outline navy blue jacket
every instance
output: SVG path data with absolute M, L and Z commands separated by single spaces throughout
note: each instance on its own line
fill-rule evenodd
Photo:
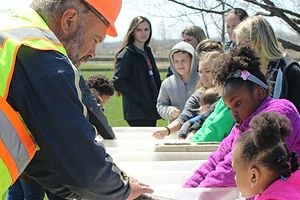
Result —
M 81 199 L 99 199 L 103 200 L 120 199 L 125 199 L 129 196 L 130 188 L 128 181 L 124 180 L 122 174 L 112 161 L 111 157 L 107 154 L 102 144 L 95 144 L 95 130 L 86 117 L 86 109 L 82 102 L 81 95 L 81 91 L 79 87 L 79 75 L 74 74 L 79 72 L 72 67 L 66 57 L 55 51 L 40 51 L 32 49 L 28 47 L 22 46 L 19 50 L 16 61 L 15 69 L 9 91 L 8 101 L 16 111 L 20 112 L 26 124 L 33 135 L 40 149 L 36 154 L 31 162 L 25 170 L 26 174 L 32 178 L 52 193 L 56 194 L 64 198 Z
M 146 46 L 144 48 L 148 55 L 152 66 L 153 77 L 154 79 L 154 83 L 156 87 L 155 91 L 152 86 L 153 83 L 150 79 L 148 66 L 145 58 L 143 54 L 139 52 L 135 46 L 132 44 L 123 49 L 116 57 L 115 72 L 113 82 L 115 90 L 121 92 L 122 96 L 123 110 L 124 120 L 155 120 L 161 118 L 157 112 L 156 107 L 158 93 L 160 89 L 161 83 L 160 75 L 158 70 L 150 47 Z

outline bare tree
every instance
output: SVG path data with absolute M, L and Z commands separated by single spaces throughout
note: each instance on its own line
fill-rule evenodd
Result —
M 224 42 L 225 34 L 224 20 L 224 16 L 231 8 L 236 7 L 238 2 L 239 7 L 251 7 L 255 9 L 257 14 L 263 15 L 269 17 L 276 17 L 282 21 L 286 24 L 296 33 L 300 36 L 300 15 L 295 10 L 300 8 L 300 0 L 240 0 L 236 1 L 224 0 L 214 0 L 210 1 L 213 6 L 208 7 L 203 3 L 198 2 L 205 2 L 205 0 L 188 0 L 184 1 L 174 0 L 167 0 L 169 1 L 182 6 L 186 8 L 190 9 L 194 12 L 196 11 L 203 14 L 204 13 L 211 14 L 215 16 L 222 16 L 222 21 L 220 25 L 216 24 L 217 26 L 221 27 L 221 37 Z M 279 41 L 282 43 L 283 47 L 293 49 L 299 51 L 300 49 L 300 45 L 293 43 L 282 38 L 279 38 Z M 285 7 L 289 7 L 289 9 L 284 8 L 279 5 L 285 5 Z M 203 5 L 202 7 L 198 5 Z

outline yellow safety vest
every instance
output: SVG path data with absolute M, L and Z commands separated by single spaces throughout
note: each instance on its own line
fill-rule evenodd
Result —
M 35 11 L 30 8 L 24 8 L 20 10 L 12 9 L 7 8 L 7 9 L 0 10 L 0 200 L 10 185 L 12 185 L 26 167 L 35 154 L 37 147 L 29 131 L 24 124 L 20 115 L 8 104 L 7 99 L 10 84 L 14 71 L 16 58 L 19 48 L 23 45 L 40 50 L 54 50 L 66 55 L 66 51 L 62 45 L 40 16 Z

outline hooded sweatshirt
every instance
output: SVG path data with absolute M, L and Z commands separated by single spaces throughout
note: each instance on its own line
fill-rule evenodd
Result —
M 197 84 L 199 80 L 199 73 L 197 72 L 197 68 L 198 64 L 194 49 L 191 45 L 185 42 L 181 41 L 174 46 L 171 50 L 169 54 L 169 59 L 171 64 L 171 68 L 174 74 L 164 80 L 162 83 L 159 93 L 156 106 L 158 112 L 162 118 L 169 120 L 169 123 L 174 120 L 171 116 L 170 112 L 172 107 L 176 107 L 182 111 L 187 100 L 194 91 Z M 179 50 L 188 52 L 192 56 L 192 60 L 190 68 L 190 76 L 186 82 L 183 81 L 181 77 L 178 73 L 174 66 L 172 57 L 174 53 Z
M 256 115 L 263 112 L 275 112 L 282 115 L 286 116 L 291 121 L 292 131 L 290 135 L 286 137 L 285 142 L 290 151 L 294 151 L 300 156 L 300 118 L 299 114 L 297 110 L 293 104 L 287 100 L 283 99 L 272 99 L 271 97 L 267 97 L 261 104 L 256 111 L 249 116 L 240 124 L 235 124 L 230 133 L 220 144 L 219 148 L 209 156 L 208 161 L 199 167 L 194 173 L 186 182 L 183 187 L 237 187 L 234 178 L 235 174 L 232 167 L 232 152 L 237 139 L 249 128 L 249 124 L 252 118 Z

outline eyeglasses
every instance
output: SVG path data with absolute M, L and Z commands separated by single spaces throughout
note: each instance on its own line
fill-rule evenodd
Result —
M 84 0 L 80 1 L 85 5 L 88 10 L 89 10 L 95 15 L 103 22 L 106 27 L 109 27 L 110 24 L 104 16 L 93 7 Z

